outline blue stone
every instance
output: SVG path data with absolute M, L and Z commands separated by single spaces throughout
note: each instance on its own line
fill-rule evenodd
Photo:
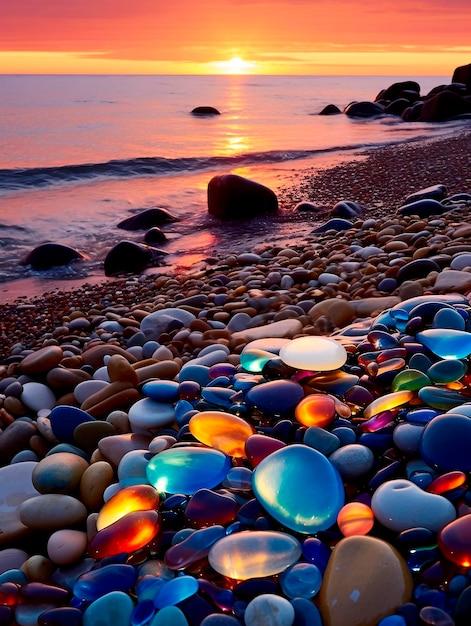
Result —
M 130 622 L 131 626 L 143 626 L 149 622 L 154 615 L 155 611 L 155 607 L 153 601 L 149 599 L 145 599 L 137 604 L 134 608 L 132 613 Z
M 192 576 L 186 575 L 179 576 L 167 582 L 159 590 L 154 600 L 154 604 L 157 609 L 161 609 L 167 606 L 173 606 L 187 599 L 197 593 L 199 586 L 197 579 Z
M 448 359 L 433 364 L 426 372 L 431 381 L 440 384 L 444 384 L 460 380 L 467 372 L 467 366 L 462 360 Z
M 433 328 L 440 329 L 440 328 L 445 329 L 454 329 L 464 331 L 466 324 L 464 317 L 458 311 L 453 308 L 443 308 L 438 311 L 434 316 L 432 324 Z
M 230 615 L 224 614 L 213 614 L 204 618 L 200 626 L 243 626 L 242 622 L 238 619 Z
M 181 369 L 179 374 L 178 379 L 180 383 L 186 381 L 192 381 L 196 382 L 202 386 L 200 387 L 205 387 L 209 383 L 211 379 L 209 374 L 210 368 L 206 366 L 197 364 L 193 365 L 190 360 L 189 364 L 187 364 Z
M 411 423 L 421 425 L 425 425 L 429 422 L 435 417 L 441 414 L 441 412 L 433 409 L 427 408 L 419 408 L 407 412 L 406 416 L 406 420 Z
M 211 404 L 214 405 L 225 408 L 229 408 L 233 403 L 232 399 L 235 394 L 234 390 L 222 387 L 210 387 L 206 386 L 208 387 L 203 388 L 201 393 L 202 399 Z
M 291 380 L 275 380 L 260 384 L 250 389 L 246 394 L 246 402 L 248 406 L 256 408 L 264 413 L 271 415 L 281 416 L 292 412 L 300 401 L 304 396 L 304 388 L 298 383 Z
M 125 592 L 134 586 L 137 578 L 137 572 L 133 566 L 122 564 L 114 564 L 104 566 L 99 569 L 88 572 L 82 575 L 73 586 L 73 593 L 77 598 L 87 601 L 93 601 L 114 591 Z
M 73 434 L 76 427 L 83 423 L 95 421 L 95 418 L 79 408 L 67 405 L 58 405 L 52 409 L 49 417 L 52 430 L 55 436 L 59 441 L 73 444 L 75 442 Z
M 323 622 L 319 610 L 313 602 L 301 597 L 295 598 L 290 601 L 295 611 L 295 616 L 293 626 L 322 626 Z
M 466 472 L 471 471 L 471 419 L 466 416 L 455 414 L 444 414 L 433 419 L 425 428 L 421 441 L 420 450 L 422 458 L 432 466 L 444 472 L 455 470 Z
M 315 596 L 318 592 L 322 583 L 322 574 L 320 570 L 315 564 L 309 563 L 296 563 L 283 572 L 280 577 L 280 584 L 283 592 L 288 598 L 292 599 L 298 597 L 309 599 Z
M 159 402 L 174 402 L 178 400 L 179 394 L 179 385 L 177 382 L 168 380 L 153 380 L 146 383 L 142 386 L 142 391 L 144 395 Z
M 106 594 L 92 602 L 87 608 L 83 616 L 83 626 L 129 626 L 133 609 L 133 603 L 128 594 L 123 591 L 114 591 Z
M 439 387 L 425 386 L 418 391 L 418 396 L 422 402 L 430 407 L 446 411 L 464 403 L 470 398 L 456 391 Z
M 316 426 L 312 426 L 307 428 L 304 434 L 303 441 L 304 444 L 317 450 L 326 456 L 328 456 L 340 447 L 340 441 L 339 437 L 323 428 Z
M 451 329 L 427 329 L 417 334 L 417 340 L 435 354 L 441 358 L 448 359 L 460 359 L 467 358 L 471 353 L 471 333 L 463 331 Z
M 149 624 L 149 626 L 188 626 L 188 622 L 184 614 L 181 609 L 175 606 L 167 606 L 158 611 L 153 618 Z
M 377 626 L 408 626 L 406 621 L 405 618 L 400 615 L 391 615 L 384 618 L 378 622 Z
M 80 609 L 68 606 L 70 607 L 58 607 L 43 611 L 38 618 L 37 623 L 41 626 L 81 626 L 82 624 L 83 613 Z

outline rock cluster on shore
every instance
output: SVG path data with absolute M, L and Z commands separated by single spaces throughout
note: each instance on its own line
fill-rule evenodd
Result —
M 374 158 L 345 167 L 334 204 L 343 197 L 366 209 L 344 231 L 307 229 L 302 241 L 209 258 L 205 266 L 188 274 L 134 276 L 67 294 L 59 292 L 1 307 L 0 425 L 0 624 L 34 625 L 267 626 L 422 626 L 428 624 L 465 626 L 471 620 L 469 448 L 471 444 L 469 358 L 471 351 L 471 196 L 465 168 L 433 170 L 436 148 L 428 146 L 430 172 L 395 173 L 390 180 L 367 180 L 386 163 Z M 293 196 L 317 188 L 321 200 L 327 173 L 303 183 Z M 351 192 L 353 177 L 371 197 Z M 420 217 L 403 208 L 422 201 Z M 408 196 L 429 185 L 436 185 L 417 198 Z M 383 184 L 381 200 L 374 187 Z M 355 178 L 366 167 L 364 179 Z

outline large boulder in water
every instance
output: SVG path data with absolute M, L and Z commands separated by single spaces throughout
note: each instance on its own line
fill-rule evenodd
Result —
M 345 108 L 344 112 L 347 116 L 352 117 L 368 118 L 382 116 L 385 112 L 385 107 L 379 103 L 366 101 L 360 102 L 352 102 Z
M 86 258 L 82 253 L 71 247 L 65 245 L 53 243 L 46 243 L 38 246 L 20 260 L 20 265 L 30 265 L 37 270 L 46 270 L 58 266 L 63 266 L 75 261 L 81 260 Z
M 278 210 L 278 202 L 276 194 L 269 188 L 259 183 L 234 174 L 214 176 L 209 182 L 207 190 L 208 206 L 208 212 L 214 217 L 225 220 L 247 219 L 268 212 L 274 212 Z
M 319 113 L 319 115 L 322 115 L 327 116 L 341 114 L 341 112 L 340 108 L 333 104 L 327 104 Z
M 425 100 L 422 105 L 420 121 L 431 122 L 438 122 L 450 120 L 461 117 L 467 116 L 471 116 L 471 101 L 453 91 L 446 89 Z
M 104 263 L 105 276 L 111 276 L 123 273 L 139 273 L 153 263 L 155 251 L 149 247 L 132 241 L 122 240 L 110 249 L 105 258 Z
M 454 71 L 452 78 L 452 83 L 460 83 L 465 84 L 468 90 L 471 91 L 471 64 L 467 64 L 469 65 L 461 66 L 457 67 Z
M 166 209 L 162 208 L 151 208 L 140 212 L 130 217 L 125 219 L 118 223 L 118 228 L 131 231 L 142 230 L 147 230 L 155 226 L 178 221 L 178 218 Z
M 420 93 L 420 86 L 417 82 L 413 81 L 401 81 L 394 83 L 385 89 L 381 90 L 375 98 L 375 102 L 382 100 L 393 101 L 398 99 L 404 97 L 404 92 L 413 92 L 417 94 L 417 97 Z
M 194 108 L 191 112 L 194 115 L 201 116 L 205 116 L 220 115 L 220 111 L 215 108 L 211 106 L 199 106 Z

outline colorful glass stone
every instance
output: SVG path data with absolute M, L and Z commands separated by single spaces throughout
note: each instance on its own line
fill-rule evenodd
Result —
M 161 523 L 161 519 L 157 511 L 151 510 L 145 511 L 134 511 L 119 519 L 115 522 L 98 531 L 90 541 L 88 550 L 89 554 L 95 558 L 99 559 L 124 553 L 129 554 L 146 546 L 157 534 L 160 528 Z
M 286 444 L 280 440 L 257 433 L 257 434 L 252 435 L 246 440 L 245 447 L 245 455 L 252 467 L 256 467 L 263 459 L 276 450 L 286 447 Z
M 160 495 L 154 488 L 149 485 L 134 485 L 125 488 L 119 491 L 106 502 L 100 511 L 96 522 L 96 526 L 98 531 L 112 524 L 126 515 L 131 512 L 158 509 L 160 501 Z
M 124 564 L 110 564 L 84 574 L 79 577 L 73 586 L 73 593 L 76 598 L 84 601 L 91 602 L 111 592 L 119 591 L 126 592 L 135 585 L 137 577 L 137 571 L 133 566 Z
M 260 373 L 267 362 L 274 358 L 276 356 L 271 352 L 254 348 L 243 350 L 240 356 L 240 364 L 244 370 L 254 373 Z
M 203 411 L 193 416 L 189 423 L 190 432 L 201 442 L 234 457 L 245 457 L 245 441 L 256 431 L 246 421 L 236 416 L 229 413 L 214 411 Z
M 303 384 L 315 390 L 340 395 L 344 395 L 359 382 L 359 376 L 339 370 L 330 372 L 317 374 L 311 377 L 307 381 L 303 381 Z
M 210 489 L 222 482 L 231 467 L 231 458 L 219 450 L 191 446 L 181 447 L 171 448 L 156 455 L 149 461 L 147 468 L 147 476 L 149 481 L 158 491 L 173 494 L 181 493 L 190 495 L 202 488 Z
M 183 541 L 174 545 L 167 550 L 164 557 L 165 563 L 171 570 L 182 570 L 207 556 L 212 545 L 226 535 L 224 526 L 218 525 L 214 525 L 191 532 Z
M 187 599 L 197 593 L 199 587 L 197 579 L 196 580 L 193 576 L 186 575 L 182 576 L 179 576 L 165 583 L 158 592 L 154 600 L 154 604 L 157 609 L 161 609 L 168 606 L 173 606 Z
M 331 396 L 324 394 L 312 394 L 303 398 L 296 407 L 295 412 L 296 419 L 302 424 L 306 426 L 314 426 L 325 427 L 335 418 L 335 401 Z
M 409 402 L 414 396 L 413 392 L 406 390 L 402 390 L 385 395 L 375 400 L 365 408 L 363 413 L 364 417 L 368 419 L 379 413 L 399 407 Z
M 318 567 L 311 563 L 296 563 L 281 574 L 280 579 L 280 583 L 283 593 L 290 599 L 297 597 L 309 599 L 315 596 L 318 592 L 322 583 L 322 574 Z
M 344 365 L 347 359 L 347 353 L 344 347 L 338 342 L 333 339 L 321 336 L 307 336 L 294 339 L 284 345 L 280 350 L 279 357 L 288 365 L 297 369 L 319 371 L 330 371 L 338 369 Z
M 446 472 L 456 470 L 468 473 L 471 469 L 471 421 L 469 417 L 457 414 L 443 414 L 432 419 L 425 428 L 421 441 L 420 450 L 422 458 L 432 466 Z
M 467 366 L 462 360 L 448 359 L 433 364 L 427 371 L 427 375 L 430 379 L 432 381 L 439 384 L 444 384 L 460 380 L 467 372 Z
M 451 522 L 441 530 L 438 536 L 438 544 L 440 549 L 446 558 L 459 566 L 469 568 L 471 567 L 471 515 L 465 515 Z
M 228 493 L 217 493 L 208 489 L 200 489 L 193 495 L 185 509 L 185 516 L 191 526 L 199 528 L 216 524 L 224 525 L 230 523 L 235 519 L 237 510 L 239 506 L 235 498 Z
M 297 561 L 301 555 L 301 546 L 298 540 L 292 536 L 285 533 L 274 531 L 244 531 L 223 537 L 211 547 L 208 557 L 211 567 L 220 574 L 229 578 L 239 580 L 244 580 L 269 576 L 280 573 Z
M 346 537 L 356 535 L 366 535 L 372 528 L 374 524 L 374 514 L 371 508 L 366 504 L 359 502 L 351 502 L 344 505 L 340 510 L 337 517 L 337 523 L 342 534 Z
M 431 381 L 429 377 L 421 371 L 413 369 L 405 369 L 397 374 L 392 381 L 391 386 L 391 390 L 394 392 L 406 390 L 411 391 L 415 391 L 420 389 L 425 386 L 430 385 Z
M 417 334 L 416 338 L 419 341 L 432 352 L 441 358 L 448 359 L 458 359 L 467 358 L 471 353 L 471 334 L 467 332 L 453 329 L 427 329 Z
M 338 471 L 323 454 L 307 446 L 297 444 L 288 446 L 269 455 L 255 468 L 253 475 L 253 491 L 258 501 L 271 516 L 286 527 L 301 533 L 309 534 L 329 528 L 336 520 L 338 512 L 344 503 L 345 496 L 343 484 Z
M 436 478 L 426 489 L 429 493 L 439 494 L 456 489 L 465 485 L 467 478 L 466 474 L 461 471 L 451 471 Z

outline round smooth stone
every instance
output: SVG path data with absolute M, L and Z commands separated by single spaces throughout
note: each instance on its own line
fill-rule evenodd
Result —
M 340 508 L 344 505 L 345 495 L 343 484 L 339 474 L 334 466 L 324 455 L 309 446 L 295 444 L 274 452 L 260 462 L 253 472 L 253 491 L 258 501 L 271 516 L 286 527 L 301 533 L 312 534 L 330 527 L 336 520 Z
M 88 539 L 86 533 L 78 530 L 68 529 L 61 529 L 52 533 L 47 542 L 47 553 L 50 560 L 57 565 L 70 565 L 83 557 L 86 551 Z
M 341 532 L 344 536 L 365 535 L 371 530 L 374 524 L 374 514 L 371 508 L 367 505 L 361 502 L 349 502 L 341 508 L 337 517 L 337 523 Z
M 431 384 L 430 377 L 421 371 L 409 368 L 410 369 L 404 369 L 395 376 L 391 384 L 391 391 L 396 392 L 405 390 L 414 391 Z
M 433 328 L 417 333 L 416 339 L 436 355 L 445 359 L 460 359 L 467 358 L 471 353 L 471 334 L 467 332 L 453 329 L 439 329 Z
M 133 602 L 129 596 L 125 591 L 111 591 L 94 600 L 86 609 L 83 615 L 83 626 L 129 626 L 134 606 Z
M 396 532 L 401 532 L 410 528 L 423 527 L 437 533 L 448 524 L 456 518 L 455 508 L 449 500 L 442 496 L 428 493 L 409 480 L 403 479 L 395 479 L 382 484 L 374 493 L 370 504 L 377 520 L 387 528 Z
M 89 466 L 85 471 L 81 478 L 79 491 L 80 499 L 87 508 L 91 511 L 97 511 L 103 505 L 104 501 L 103 495 L 105 491 L 115 480 L 115 473 L 111 465 L 105 461 L 97 461 Z
M 190 495 L 203 488 L 211 489 L 223 481 L 231 467 L 231 458 L 219 450 L 189 446 L 187 447 L 167 449 L 156 455 L 149 462 L 147 468 L 147 478 L 157 491 L 173 494 L 180 493 Z
M 134 403 L 129 410 L 128 415 L 133 432 L 156 432 L 166 426 L 170 426 L 175 421 L 175 410 L 173 404 L 164 402 L 158 402 L 150 398 L 145 398 Z
M 88 462 L 80 456 L 66 452 L 59 452 L 46 457 L 36 464 L 32 474 L 32 481 L 35 488 L 41 493 L 73 494 L 79 486 L 83 474 L 89 466 Z
M 246 440 L 245 447 L 245 455 L 252 467 L 256 467 L 263 459 L 276 450 L 286 447 L 286 444 L 280 440 L 257 433 L 252 435 Z
M 73 433 L 74 442 L 80 448 L 91 455 L 98 446 L 98 442 L 105 437 L 115 435 L 117 432 L 116 428 L 109 422 L 100 420 L 93 420 L 95 421 L 86 422 L 79 424 L 75 429 Z
M 142 387 L 142 392 L 148 397 L 158 402 L 176 402 L 179 397 L 179 385 L 177 382 L 168 380 L 156 380 L 145 383 Z
M 124 455 L 119 464 L 117 473 L 119 482 L 121 486 L 126 487 L 133 485 L 138 485 L 147 484 L 147 476 L 146 474 L 147 464 L 151 456 L 147 450 L 133 450 Z
M 340 475 L 343 479 L 348 481 L 364 475 L 373 467 L 374 461 L 374 454 L 368 447 L 356 443 L 352 443 L 341 447 L 336 450 L 329 456 L 329 460 L 337 469 Z
M 196 594 L 199 588 L 198 580 L 192 576 L 184 575 L 172 579 L 161 586 L 154 600 L 154 605 L 158 610 L 167 606 L 173 606 L 183 601 Z
M 396 612 L 399 607 L 411 600 L 413 588 L 413 579 L 407 564 L 399 553 L 388 543 L 378 538 L 366 536 L 353 536 L 342 539 L 334 548 L 325 572 L 319 596 L 319 604 L 324 626 L 376 626 L 381 619 Z
M 96 559 L 100 559 L 121 554 L 130 554 L 142 548 L 152 541 L 159 531 L 161 524 L 161 520 L 158 512 L 154 510 L 146 510 L 144 511 L 134 511 L 122 517 L 112 524 L 97 532 L 90 541 L 88 551 L 89 555 Z
M 246 609 L 244 615 L 244 621 L 246 626 L 292 626 L 295 618 L 295 612 L 293 607 L 288 600 L 279 596 L 272 594 L 263 594 L 251 600 Z
M 87 380 L 80 383 L 75 387 L 74 391 L 74 395 L 76 399 L 79 404 L 83 404 L 88 398 L 96 393 L 109 386 L 109 382 L 102 380 L 94 380 Z
M 22 403 L 31 410 L 37 412 L 43 409 L 52 409 L 56 403 L 56 397 L 50 388 L 42 383 L 36 382 L 28 382 L 23 385 L 23 391 L 20 397 Z
M 464 331 L 466 324 L 464 319 L 460 313 L 454 309 L 450 308 L 445 308 L 438 311 L 435 315 L 433 321 L 433 328 L 442 328 L 453 329 L 457 330 Z
M 418 395 L 420 400 L 432 408 L 444 410 L 446 411 L 464 403 L 470 398 L 462 394 L 455 390 L 437 386 L 426 386 L 419 390 Z
M 290 601 L 295 611 L 295 626 L 322 626 L 322 619 L 319 611 L 316 605 L 312 601 L 299 597 L 293 599 Z
M 431 366 L 427 371 L 427 375 L 431 381 L 440 384 L 444 384 L 460 380 L 467 372 L 467 366 L 462 360 L 447 359 L 449 360 L 439 361 Z
M 292 412 L 300 401 L 304 396 L 304 389 L 300 384 L 292 380 L 283 380 L 275 380 L 260 384 L 253 387 L 246 393 L 245 400 L 248 406 L 253 407 L 266 414 L 279 416 Z
M 260 578 L 278 574 L 297 562 L 301 554 L 301 545 L 297 539 L 283 532 L 271 531 L 244 531 L 223 537 L 211 546 L 208 556 L 211 567 L 220 574 L 229 578 L 239 580 L 247 580 L 251 578 Z
M 326 337 L 318 336 L 307 336 L 294 339 L 283 346 L 280 350 L 279 355 L 283 362 L 292 367 L 303 370 L 324 371 L 330 371 L 338 369 L 346 363 L 347 357 L 347 353 L 345 349 L 341 344 L 334 340 Z
M 229 413 L 214 411 L 203 411 L 195 415 L 190 419 L 189 426 L 190 431 L 196 439 L 209 446 L 225 453 L 230 456 L 240 458 L 245 457 L 245 444 L 248 438 L 255 433 L 254 428 L 248 424 L 245 420 Z
M 318 592 L 322 583 L 322 574 L 318 567 L 311 563 L 296 563 L 281 574 L 280 579 L 280 583 L 283 593 L 290 599 L 297 597 L 309 599 L 315 596 Z
M 149 626 L 188 626 L 188 622 L 184 614 L 178 607 L 174 606 L 167 606 L 159 610 L 151 621 Z
M 58 405 L 53 408 L 49 417 L 51 426 L 53 433 L 58 440 L 62 442 L 75 443 L 74 436 L 74 431 L 77 426 L 86 422 L 97 421 L 91 415 L 77 407 L 66 405 Z
M 334 434 L 320 427 L 312 426 L 307 429 L 304 434 L 303 441 L 304 444 L 317 450 L 326 456 L 328 456 L 340 447 L 340 439 Z
M 336 412 L 336 407 L 334 398 L 326 394 L 311 394 L 304 397 L 297 405 L 295 409 L 295 418 L 303 425 L 309 427 L 315 426 L 320 427 L 324 427 L 331 423 L 335 416 Z
M 28 354 L 21 362 L 19 366 L 21 372 L 24 374 L 33 376 L 39 374 L 43 374 L 58 366 L 63 358 L 63 351 L 61 347 L 57 346 L 46 346 Z
M 424 430 L 424 426 L 420 425 L 403 422 L 396 426 L 393 433 L 393 440 L 398 449 L 411 456 L 419 452 L 422 437 Z
M 471 515 L 464 515 L 451 522 L 442 529 L 438 537 L 438 544 L 441 551 L 446 558 L 461 567 L 467 568 L 471 567 Z
M 22 523 L 32 529 L 41 530 L 50 530 L 73 526 L 83 523 L 86 519 L 88 514 L 87 509 L 81 501 L 69 495 L 51 493 L 36 496 L 29 499 L 22 503 L 18 509 L 18 514 Z
M 119 491 L 106 502 L 100 511 L 96 522 L 96 526 L 98 531 L 112 524 L 126 515 L 131 512 L 158 509 L 160 502 L 160 497 L 158 492 L 150 485 L 134 485 L 125 488 Z
M 39 493 L 33 484 L 32 479 L 32 474 L 38 463 L 31 461 L 26 461 L 0 468 L 0 511 L 2 530 L 0 537 L 0 545 L 4 545 L 28 535 L 32 531 L 20 521 L 18 514 L 18 510 L 21 504 L 31 498 L 39 495 Z
M 426 426 L 420 443 L 420 454 L 429 465 L 442 471 L 460 470 L 468 473 L 471 469 L 471 419 L 467 416 L 449 413 L 434 417 Z

